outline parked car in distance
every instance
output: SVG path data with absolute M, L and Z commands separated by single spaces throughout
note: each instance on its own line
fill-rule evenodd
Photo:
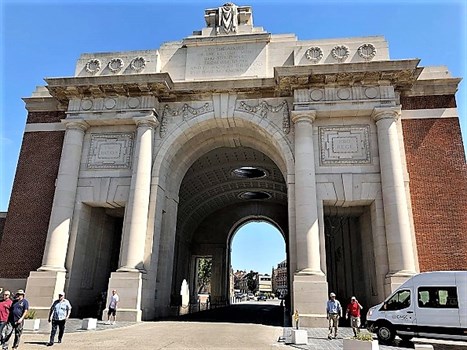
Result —
M 250 300 L 254 300 L 254 294 L 250 292 L 250 293 L 247 294 L 247 299 Z
M 257 300 L 260 301 L 265 301 L 267 300 L 267 296 L 264 294 L 260 294 L 257 296 Z
M 402 340 L 409 340 L 413 337 L 433 338 L 459 340 L 467 340 L 467 271 L 439 271 L 437 272 L 427 272 L 414 275 L 393 292 L 385 301 L 369 309 L 367 315 L 367 328 L 372 332 L 376 333 L 380 342 L 385 343 L 391 343 L 397 334 Z

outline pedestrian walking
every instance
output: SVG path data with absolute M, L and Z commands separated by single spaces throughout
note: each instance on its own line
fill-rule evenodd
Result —
M 108 324 L 115 324 L 116 320 L 117 306 L 119 301 L 119 297 L 116 290 L 114 290 L 116 289 L 112 290 L 112 295 L 110 298 L 110 300 L 108 310 Z M 113 317 L 113 322 L 111 322 L 111 318 Z
M 58 336 L 58 343 L 61 343 L 64 334 L 66 321 L 69 317 L 72 309 L 70 302 L 65 298 L 65 292 L 59 292 L 58 297 L 53 303 L 50 309 L 48 318 L 48 322 L 52 324 L 51 332 L 49 342 L 47 346 L 54 346 L 55 335 L 58 327 L 59 331 Z
M 10 292 L 11 291 L 5 290 L 2 297 L 3 297 L 1 302 L 0 300 L 0 343 L 3 349 L 4 330 L 7 326 L 10 312 L 10 308 L 12 304 L 12 300 L 10 298 Z
M 29 308 L 29 302 L 25 299 L 24 294 L 25 296 L 24 290 L 21 289 L 16 292 L 15 297 L 11 306 L 9 315 L 8 324 L 4 328 L 4 337 L 2 341 L 2 349 L 8 349 L 8 343 L 10 338 L 13 333 L 15 333 L 12 350 L 14 350 L 18 348 L 23 329 L 23 322 L 28 312 Z
M 361 323 L 360 316 L 361 318 L 360 311 L 363 307 L 362 306 L 358 301 L 355 296 L 351 296 L 351 301 L 348 305 L 346 311 L 346 316 L 350 318 L 350 322 L 355 338 L 360 331 L 360 325 Z
M 332 339 L 332 330 L 334 329 L 334 336 L 333 338 L 336 339 L 337 337 L 338 326 L 339 318 L 342 317 L 342 308 L 340 303 L 336 298 L 336 297 L 335 293 L 331 292 L 330 294 L 330 298 L 327 302 L 326 310 L 327 316 L 327 318 L 329 322 L 329 330 L 328 339 Z

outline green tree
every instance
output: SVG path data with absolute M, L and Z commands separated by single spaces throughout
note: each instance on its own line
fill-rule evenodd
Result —
M 247 275 L 247 283 L 248 289 L 252 292 L 254 292 L 256 290 L 257 284 L 256 276 L 257 274 L 251 270 Z
M 209 289 L 211 289 L 207 287 L 210 285 L 212 272 L 212 259 L 210 258 L 199 258 L 198 263 L 198 293 L 200 293 L 204 292 Z

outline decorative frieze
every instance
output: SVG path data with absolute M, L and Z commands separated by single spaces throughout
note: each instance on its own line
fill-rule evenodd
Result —
M 328 102 L 332 103 L 339 102 L 357 102 L 355 101 L 364 102 L 370 102 L 372 101 L 380 103 L 384 101 L 395 101 L 395 97 L 394 88 L 391 86 L 349 86 L 345 87 L 331 87 L 295 90 L 295 103 L 324 103 Z
M 274 113 L 278 113 L 282 111 L 282 115 L 283 119 L 282 125 L 284 133 L 288 134 L 290 131 L 290 116 L 288 104 L 285 99 L 283 102 L 275 106 L 271 105 L 264 101 L 262 101 L 256 105 L 253 106 L 248 104 L 244 101 L 238 101 L 235 109 L 238 111 L 246 112 L 251 114 L 260 116 L 262 118 L 266 118 L 269 112 Z
M 80 112 L 111 112 L 124 110 L 147 109 L 152 109 L 157 107 L 157 102 L 154 96 L 138 96 L 134 97 L 120 96 L 109 96 L 111 97 L 99 98 L 94 98 L 72 99 L 69 104 L 68 111 L 73 113 Z
M 84 71 L 90 74 L 95 75 L 102 75 L 122 73 L 139 73 L 143 71 L 146 67 L 148 63 L 148 59 L 144 56 L 130 57 L 126 56 L 122 57 L 109 57 L 106 54 L 105 56 L 88 59 L 84 64 Z
M 89 151 L 87 166 L 88 169 L 128 169 L 131 165 L 131 159 L 133 147 L 134 137 L 133 133 L 107 133 L 103 134 L 91 134 L 90 146 Z
M 163 108 L 160 128 L 159 132 L 161 137 L 165 136 L 167 129 L 168 117 L 177 117 L 182 116 L 183 120 L 187 120 L 197 116 L 212 112 L 213 112 L 213 107 L 212 103 L 205 102 L 201 107 L 195 108 L 185 103 L 184 105 L 177 109 L 172 109 L 167 103 Z
M 324 166 L 346 165 L 357 164 L 371 164 L 370 144 L 369 137 L 370 133 L 370 129 L 369 125 L 352 125 L 350 126 L 333 126 L 319 127 L 320 164 Z

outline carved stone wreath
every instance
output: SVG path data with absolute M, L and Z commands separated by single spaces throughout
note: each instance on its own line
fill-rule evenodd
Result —
M 322 59 L 323 55 L 323 53 L 320 47 L 312 47 L 308 49 L 307 49 L 305 53 L 305 57 L 309 60 L 315 63 L 320 61 Z
M 115 73 L 121 70 L 123 66 L 123 60 L 119 58 L 114 58 L 109 61 L 108 66 L 109 70 L 110 70 Z
M 136 57 L 131 61 L 130 66 L 131 69 L 138 72 L 142 71 L 145 68 L 146 64 L 146 59 L 143 57 Z
M 85 66 L 85 69 L 88 73 L 95 74 L 101 69 L 101 62 L 97 59 L 92 59 L 88 61 Z
M 345 59 L 349 57 L 350 52 L 348 47 L 344 45 L 339 45 L 341 46 L 336 46 L 332 49 L 331 53 L 334 58 L 338 61 L 341 62 L 345 60 Z
M 369 43 L 368 43 L 360 46 L 357 51 L 359 56 L 365 59 L 366 60 L 371 60 L 376 54 L 376 49 L 374 45 Z

